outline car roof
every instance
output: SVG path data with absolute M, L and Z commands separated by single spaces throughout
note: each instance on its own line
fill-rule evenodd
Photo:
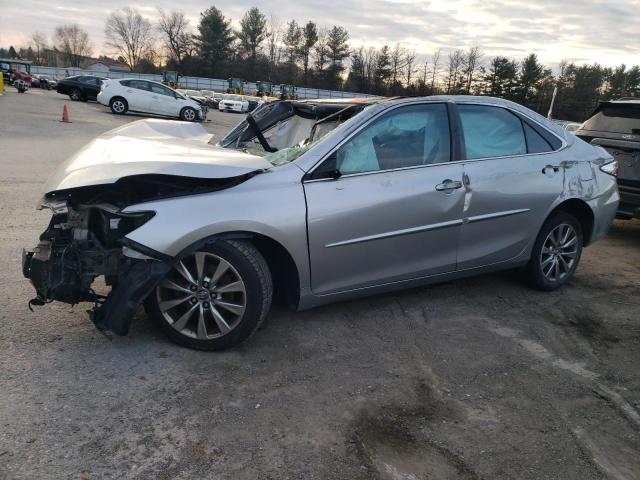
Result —
M 331 99 L 328 102 L 324 100 L 306 101 L 292 101 L 294 102 L 317 103 L 337 103 L 346 105 L 350 104 L 381 105 L 407 104 L 429 102 L 452 102 L 458 104 L 474 104 L 508 108 L 521 114 L 540 124 L 558 136 L 570 142 L 573 139 L 567 138 L 567 133 L 564 128 L 532 110 L 512 101 L 500 98 L 487 96 L 461 95 L 436 95 L 434 96 L 412 97 L 375 97 Z
M 512 101 L 500 98 L 487 96 L 459 95 L 440 95 L 436 96 L 403 98 L 396 98 L 391 101 L 399 103 L 406 101 L 439 101 L 452 102 L 458 104 L 471 104 L 484 105 L 507 108 L 515 111 L 531 119 L 547 128 L 562 138 L 567 139 L 566 132 L 561 126 L 532 110 Z
M 123 81 L 128 80 L 126 81 L 132 80 L 141 81 L 145 81 L 158 84 L 163 85 L 162 82 L 157 81 L 148 79 L 132 77 L 127 77 L 123 78 L 117 79 L 117 81 Z

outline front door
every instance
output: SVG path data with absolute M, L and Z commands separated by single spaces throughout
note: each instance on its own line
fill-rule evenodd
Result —
M 554 144 L 551 132 L 544 132 L 540 126 L 536 127 L 504 108 L 480 105 L 458 105 L 467 159 L 464 166 L 465 202 L 458 254 L 458 269 L 463 270 L 507 261 L 518 256 L 536 236 L 553 203 L 563 191 L 563 166 L 558 164 L 555 148 L 561 146 L 557 137 Z
M 394 108 L 373 120 L 339 147 L 304 184 L 308 213 L 308 227 L 312 288 L 315 294 L 325 294 L 454 271 L 456 267 L 456 247 L 460 230 L 464 196 L 462 185 L 462 163 L 450 163 L 451 143 L 446 104 L 425 103 Z M 329 173 L 334 178 L 322 178 L 322 171 Z
M 174 91 L 160 84 L 150 82 L 151 96 L 151 104 L 153 109 L 153 113 L 169 116 L 177 116 L 179 113 L 179 103 L 175 97 Z
M 133 111 L 146 112 L 154 113 L 150 110 L 151 96 L 149 82 L 142 80 L 128 80 L 125 85 L 127 94 L 126 99 L 129 105 L 129 109 Z

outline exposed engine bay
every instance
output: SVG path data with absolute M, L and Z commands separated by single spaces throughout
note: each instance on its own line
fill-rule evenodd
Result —
M 122 209 L 127 206 L 152 200 L 215 191 L 239 184 L 260 172 L 254 172 L 236 177 L 219 179 L 207 179 L 155 174 L 141 175 L 122 178 L 113 184 L 90 186 L 52 192 L 44 197 L 41 208 L 50 208 L 54 215 L 33 251 L 23 251 L 23 275 L 30 279 L 36 290 L 37 296 L 29 302 L 29 308 L 56 301 L 72 304 L 91 302 L 94 306 L 90 313 L 92 320 L 101 331 L 122 335 L 127 333 L 130 319 L 137 307 L 159 282 L 170 267 L 171 259 L 138 245 L 125 238 L 127 234 L 144 224 L 154 216 L 154 212 L 123 213 Z M 91 286 L 98 276 L 104 276 L 106 285 L 113 287 L 109 296 L 97 294 Z
M 117 208 L 107 204 L 88 206 L 71 207 L 66 200 L 46 204 L 53 210 L 53 216 L 34 251 L 23 251 L 23 274 L 30 279 L 36 290 L 37 296 L 29 302 L 29 306 L 45 304 L 55 300 L 71 304 L 82 302 L 91 302 L 95 305 L 91 312 L 91 318 L 101 331 L 127 334 L 130 315 L 168 269 L 168 263 L 144 255 L 126 246 L 125 235 L 150 219 L 154 212 L 127 214 L 120 213 Z M 118 290 L 128 290 L 132 298 L 139 298 L 133 309 L 125 304 L 114 310 L 111 299 Z M 113 287 L 112 294 L 106 297 L 95 292 L 91 285 L 98 276 L 104 276 L 106 285 Z

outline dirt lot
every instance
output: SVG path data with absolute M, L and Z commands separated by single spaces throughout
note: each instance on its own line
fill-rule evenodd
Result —
M 140 312 L 129 336 L 108 341 L 88 321 L 84 306 L 50 305 L 31 314 L 26 306 L 34 291 L 20 271 L 20 248 L 34 243 L 48 221 L 50 214 L 33 210 L 47 177 L 65 158 L 97 134 L 138 117 L 115 117 L 94 103 L 69 103 L 72 124 L 58 122 L 66 98 L 53 92 L 31 91 L 22 96 L 10 91 L 0 98 L 0 225 L 0 479 L 114 478 L 157 479 L 504 479 L 640 479 L 640 222 L 616 222 L 607 238 L 586 250 L 574 280 L 561 291 L 541 294 L 522 285 L 513 273 L 496 274 L 330 306 L 298 314 L 277 307 L 271 314 L 269 326 L 237 350 L 221 353 L 194 352 L 169 344 Z M 213 111 L 205 128 L 220 136 L 241 117 Z

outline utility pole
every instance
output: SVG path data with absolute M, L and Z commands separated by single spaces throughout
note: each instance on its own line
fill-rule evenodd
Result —
M 552 120 L 552 113 L 556 97 L 558 89 L 557 85 L 556 87 L 555 85 L 553 93 L 550 107 L 548 113 L 547 118 L 550 120 Z

